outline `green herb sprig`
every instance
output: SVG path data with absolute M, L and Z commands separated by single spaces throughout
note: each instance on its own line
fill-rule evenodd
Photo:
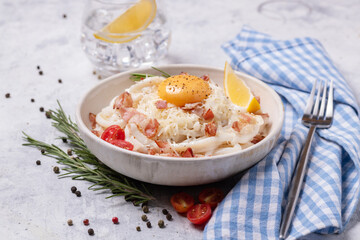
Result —
M 134 81 L 139 81 L 144 79 L 148 77 L 153 77 L 157 75 L 148 74 L 136 73 L 132 73 L 130 77 L 131 80 Z M 160 75 L 166 78 L 170 77 L 171 75 L 155 67 L 151 67 L 155 70 L 160 71 L 158 72 L 163 73 Z
M 79 135 L 78 127 L 65 113 L 58 100 L 59 108 L 54 111 L 49 109 L 51 119 L 53 119 L 52 126 L 62 133 L 66 135 L 67 142 L 71 145 L 72 149 L 76 156 L 70 156 L 58 146 L 40 141 L 34 139 L 27 134 L 23 132 L 24 136 L 23 138 L 25 142 L 23 145 L 33 147 L 42 150 L 43 154 L 52 158 L 56 159 L 57 163 L 67 166 L 61 169 L 67 173 L 59 175 L 59 178 L 70 177 L 74 180 L 84 180 L 94 183 L 88 188 L 95 191 L 104 190 L 110 190 L 112 194 L 106 198 L 118 196 L 123 196 L 128 200 L 134 201 L 135 204 L 139 204 L 150 201 L 155 199 L 148 191 L 144 183 L 138 181 L 127 177 L 111 169 L 98 160 L 89 150 Z

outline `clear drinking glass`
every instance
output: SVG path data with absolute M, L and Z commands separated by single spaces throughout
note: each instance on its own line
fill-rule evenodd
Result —
M 82 47 L 87 56 L 95 66 L 98 73 L 104 76 L 108 76 L 119 72 L 143 66 L 149 66 L 155 64 L 158 60 L 162 58 L 167 54 L 170 41 L 171 32 L 166 17 L 158 4 L 155 18 L 145 30 L 123 34 L 115 34 L 120 37 L 135 38 L 129 42 L 118 43 L 110 42 L 95 38 L 94 34 L 102 29 L 140 0 L 88 0 L 85 9 L 83 17 L 81 39 Z
M 261 3 L 258 7 L 258 12 L 263 15 L 269 18 L 280 20 L 284 22 L 288 21 L 289 20 L 300 18 L 306 18 L 310 16 L 312 10 L 310 6 L 304 2 L 303 2 L 299 0 L 268 0 Z

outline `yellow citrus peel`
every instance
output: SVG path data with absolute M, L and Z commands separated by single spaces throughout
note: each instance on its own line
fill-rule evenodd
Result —
M 247 109 L 247 112 L 253 113 L 259 110 L 260 110 L 260 105 L 259 103 L 253 95 L 250 89 L 245 83 L 244 81 L 237 76 L 232 68 L 228 62 L 225 62 L 224 77 L 224 87 L 225 93 L 230 99 L 233 103 L 239 106 L 243 107 Z
M 108 42 L 115 43 L 123 43 L 131 41 L 140 36 L 142 34 L 136 34 L 146 29 L 153 20 L 155 18 L 157 9 L 156 2 L 155 0 L 140 0 L 132 6 L 114 20 L 107 25 L 102 29 L 94 34 L 95 38 Z

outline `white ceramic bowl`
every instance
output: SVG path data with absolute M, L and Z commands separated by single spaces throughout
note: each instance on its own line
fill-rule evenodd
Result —
M 110 77 L 102 81 L 87 92 L 78 106 L 76 114 L 76 119 L 81 136 L 92 153 L 98 157 L 102 162 L 111 168 L 129 177 L 154 184 L 177 186 L 199 185 L 217 181 L 224 179 L 250 167 L 266 156 L 273 147 L 277 140 L 283 124 L 284 114 L 283 106 L 280 98 L 274 90 L 260 80 L 240 72 L 236 72 L 247 84 L 255 94 L 261 96 L 261 106 L 262 110 L 270 115 L 271 127 L 269 134 L 260 142 L 246 149 L 233 153 L 219 156 L 196 158 L 176 158 L 148 155 L 122 149 L 100 139 L 91 132 L 91 124 L 88 118 L 90 112 L 95 113 L 100 112 L 103 107 L 107 106 L 113 97 L 121 93 L 134 83 L 128 78 L 132 72 L 160 75 L 158 72 L 150 68 L 144 68 L 118 74 Z M 216 82 L 219 86 L 223 86 L 223 69 L 193 65 L 168 65 L 159 67 L 159 68 L 168 73 L 174 75 L 184 72 L 194 75 L 201 76 L 205 74 L 209 75 L 212 81 Z

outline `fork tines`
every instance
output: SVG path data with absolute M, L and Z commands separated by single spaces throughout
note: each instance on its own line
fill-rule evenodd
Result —
M 305 125 L 320 125 L 317 127 L 321 127 L 321 125 L 327 125 L 331 124 L 333 113 L 333 80 L 330 81 L 330 85 L 328 88 L 328 83 L 327 79 L 323 84 L 323 81 L 320 81 L 319 87 L 316 80 L 311 91 L 304 113 L 302 120 Z M 313 102 L 315 97 L 315 103 Z M 326 104 L 326 109 L 324 108 Z M 316 98 L 315 96 L 316 93 Z

